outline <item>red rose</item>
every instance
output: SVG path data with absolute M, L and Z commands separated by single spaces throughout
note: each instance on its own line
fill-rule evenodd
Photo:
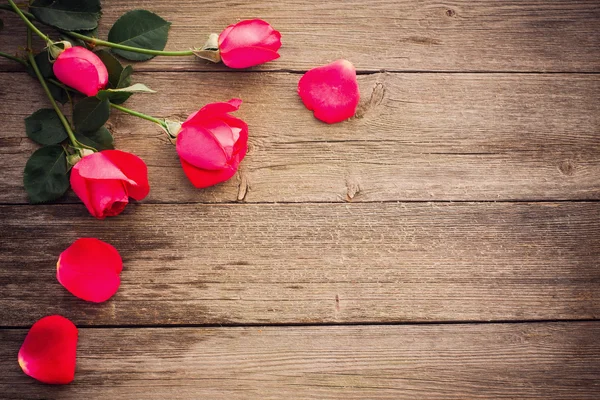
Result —
M 205 188 L 230 179 L 236 172 L 240 163 L 247 153 L 248 127 L 245 122 L 229 115 L 228 113 L 238 110 L 242 101 L 238 99 L 233 99 L 228 102 L 214 103 L 209 104 L 187 118 L 181 127 L 177 136 L 176 147 L 184 172 L 193 185 L 198 188 Z
M 94 96 L 108 84 L 108 74 L 107 69 L 103 63 L 97 55 L 83 47 L 75 46 L 62 51 L 53 64 L 53 71 L 56 77 L 63 83 L 83 93 L 88 96 Z
M 128 196 L 141 201 L 147 196 L 149 189 L 147 167 L 143 160 L 132 154 L 117 150 L 106 150 L 83 157 L 72 169 L 70 180 L 73 190 L 83 202 L 91 214 L 97 218 L 102 219 L 108 216 L 115 216 L 122 212 L 128 202 Z
M 57 279 L 62 286 L 75 296 L 84 300 L 97 303 L 106 301 L 115 294 L 120 285 L 120 274 L 122 270 L 122 260 L 120 255 L 114 247 L 107 243 L 94 238 L 80 238 L 62 252 L 57 263 Z
M 78 336 L 78 331 L 75 325 L 69 320 L 59 315 L 53 315 L 42 318 L 31 327 L 18 353 L 18 362 L 24 373 L 44 383 L 51 384 L 67 384 L 74 380 L 76 360 L 76 351 Z
M 281 46 L 281 34 L 265 21 L 258 19 L 245 20 L 229 26 L 219 35 L 218 44 L 221 58 L 224 64 L 231 68 L 245 68 L 257 65 L 271 61 L 280 57 L 277 52 Z
M 359 90 L 357 82 L 355 67 L 348 61 L 341 59 L 330 64 L 312 69 L 303 75 L 298 84 L 298 92 L 303 102 L 308 109 L 314 111 L 314 116 L 318 119 L 330 124 L 342 121 L 354 116 L 359 100 Z

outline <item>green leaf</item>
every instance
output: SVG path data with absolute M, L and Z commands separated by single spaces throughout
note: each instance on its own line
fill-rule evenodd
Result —
M 121 104 L 128 100 L 128 98 L 134 93 L 122 92 L 114 92 L 107 90 L 102 90 L 97 93 L 96 97 L 101 100 L 105 100 L 105 99 L 114 104 Z
M 35 60 L 42 75 L 46 79 L 55 78 L 53 71 L 53 66 L 49 59 L 49 55 L 47 49 L 46 49 L 35 55 Z M 68 97 L 66 91 L 60 87 L 49 82 L 47 82 L 50 91 L 54 99 L 62 104 L 64 104 L 68 101 Z M 26 71 L 27 69 L 28 74 L 37 79 L 36 75 L 31 65 L 28 65 Z
M 101 14 L 101 9 L 100 0 L 35 0 L 29 7 L 30 12 L 40 21 L 45 24 L 64 30 L 70 31 L 91 30 L 96 28 Z
M 61 145 L 53 145 L 43 147 L 35 151 L 29 159 L 25 167 L 23 181 L 31 203 L 39 203 L 51 201 L 57 199 L 63 195 L 69 187 L 69 182 L 66 155 Z
M 119 81 L 117 87 L 118 88 L 126 87 L 130 85 L 131 83 L 131 76 L 133 72 L 133 67 L 129 65 L 123 69 L 123 70 L 119 79 Z
M 157 92 L 149 88 L 145 85 L 140 83 L 136 83 L 136 84 L 127 87 L 115 89 L 109 89 L 106 91 L 113 93 L 125 92 L 130 93 L 155 93 Z
M 75 105 L 73 113 L 73 121 L 77 132 L 80 133 L 94 132 L 101 128 L 108 119 L 110 113 L 109 102 L 106 98 L 102 100 L 95 97 L 86 97 Z
M 106 50 L 101 50 L 94 52 L 101 60 L 106 67 L 109 75 L 108 79 L 110 88 L 117 88 L 120 80 L 121 75 L 123 72 L 124 68 L 116 57 Z
M 57 115 L 54 109 L 49 109 L 48 108 L 38 110 L 25 119 L 26 131 L 28 137 L 38 143 L 44 145 L 50 145 L 57 144 L 68 138 L 68 135 L 65 129 Z
M 49 59 L 48 49 L 44 49 L 39 53 L 34 56 L 35 61 L 43 77 L 47 79 L 54 77 L 53 66 Z M 32 77 L 36 78 L 36 74 L 31 65 L 27 65 L 27 71 Z
M 117 20 L 108 33 L 108 41 L 128 46 L 154 50 L 163 50 L 167 42 L 170 23 L 166 21 L 157 15 L 146 10 L 134 10 L 126 13 Z M 124 58 L 134 61 L 140 61 L 149 60 L 155 56 L 116 49 L 112 48 L 111 51 Z
M 82 134 L 76 134 L 76 139 L 83 144 L 94 148 L 100 151 L 105 150 L 114 149 L 113 141 L 113 137 L 108 129 L 103 126 L 95 132 Z

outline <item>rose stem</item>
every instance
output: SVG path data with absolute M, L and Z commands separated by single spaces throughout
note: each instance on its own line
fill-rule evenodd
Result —
M 193 50 L 179 51 L 164 51 L 147 49 L 123 45 L 95 38 L 78 33 L 59 29 L 59 31 L 73 38 L 79 39 L 94 45 L 116 48 L 117 49 L 139 53 L 143 54 L 163 56 L 189 56 L 194 55 Z M 34 19 L 33 14 L 27 13 L 27 17 L 14 3 L 13 0 L 8 0 L 12 7 L 10 9 L 4 5 L 0 5 L 0 9 L 10 10 L 16 13 L 41 37 L 48 42 L 49 38 L 40 31 L 30 22 L 28 18 Z
M 79 149 L 82 147 L 76 139 L 71 127 L 68 121 L 58 106 L 51 93 L 46 82 L 41 73 L 34 58 L 32 48 L 32 32 L 29 28 L 27 31 L 27 50 L 29 62 L 33 69 L 48 98 L 59 118 L 65 129 L 72 144 L 75 148 Z
M 129 114 L 155 123 L 159 125 L 162 129 L 167 129 L 166 123 L 164 121 L 154 117 L 135 111 L 116 104 L 110 103 L 110 106 L 116 109 Z
M 14 2 L 13 0 L 8 0 L 9 4 L 11 5 L 12 9 L 25 23 L 28 27 L 28 28 L 34 32 L 43 39 L 46 43 L 51 44 L 52 42 L 49 37 L 40 31 L 23 13 Z

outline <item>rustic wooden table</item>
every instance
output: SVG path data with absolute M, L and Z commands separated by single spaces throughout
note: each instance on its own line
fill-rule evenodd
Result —
M 145 7 L 173 22 L 168 49 L 187 49 L 204 41 L 204 35 L 243 18 L 262 17 L 283 33 L 281 59 L 250 71 L 234 72 L 190 58 L 159 58 L 135 65 L 137 79 L 161 93 L 133 98 L 129 104 L 142 112 L 181 119 L 207 102 L 239 97 L 245 101 L 238 113 L 250 125 L 250 150 L 236 178 L 207 190 L 194 190 L 183 176 L 175 151 L 154 125 L 117 113 L 109 120 L 118 148 L 139 154 L 149 164 L 151 195 L 142 203 L 129 206 L 120 217 L 95 221 L 72 193 L 57 204 L 29 206 L 22 185 L 22 168 L 35 145 L 24 137 L 24 116 L 47 104 L 40 88 L 19 66 L 0 60 L 0 229 L 0 399 L 353 399 L 480 398 L 599 399 L 600 395 L 600 7 L 599 1 L 407 1 L 229 1 L 105 0 L 101 34 L 126 10 Z M 71 297 L 55 280 L 56 258 L 74 239 L 92 235 L 115 245 L 125 258 L 121 289 L 113 299 L 98 306 Z M 65 387 L 45 386 L 22 374 L 15 358 L 30 324 L 54 312 L 70 318 L 80 327 L 76 381 Z M 353 61 L 360 73 L 361 104 L 355 119 L 331 126 L 316 121 L 299 100 L 295 87 L 303 71 L 341 57 Z M 6 28 L 0 32 L 1 50 L 16 51 L 25 34 L 15 18 L 3 12 Z

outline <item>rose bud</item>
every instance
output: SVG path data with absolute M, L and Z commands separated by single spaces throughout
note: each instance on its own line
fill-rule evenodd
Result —
M 75 325 L 69 320 L 59 315 L 53 315 L 42 318 L 32 325 L 18 353 L 18 363 L 25 374 L 39 381 L 49 384 L 67 384 L 73 381 L 75 372 L 76 358 L 76 350 L 78 338 L 78 331 Z
M 120 274 L 122 270 L 122 259 L 118 252 L 112 245 L 94 238 L 80 238 L 62 252 L 57 263 L 57 278 L 60 284 L 76 297 L 88 301 L 98 303 L 106 301 L 116 293 L 120 285 Z
M 129 196 L 138 201 L 145 198 L 149 192 L 149 188 L 147 167 L 143 160 L 132 154 L 117 150 L 106 150 L 83 157 L 72 169 L 70 180 L 73 190 L 82 201 L 93 216 L 99 219 L 120 214 L 128 203 Z
M 193 185 L 198 188 L 205 188 L 230 179 L 236 172 L 240 163 L 247 153 L 248 127 L 245 122 L 229 115 L 228 113 L 238 110 L 242 101 L 238 99 L 233 99 L 228 102 L 212 103 L 205 106 L 194 114 L 190 115 L 182 125 L 177 136 L 176 147 L 184 172 Z
M 330 124 L 342 121 L 354 116 L 359 100 L 359 90 L 354 66 L 349 61 L 341 59 L 330 64 L 312 69 L 303 75 L 298 84 L 298 92 L 306 108 L 313 111 L 316 118 Z
M 98 56 L 84 47 L 77 46 L 68 48 L 60 53 L 53 64 L 53 71 L 58 80 L 67 85 L 83 93 L 88 96 L 94 96 L 108 84 L 108 72 L 106 67 Z
M 258 19 L 245 20 L 229 26 L 218 36 L 218 46 L 220 53 L 220 57 L 224 64 L 231 68 L 246 68 L 268 62 L 281 57 L 277 52 L 281 46 L 281 34 L 265 21 Z

